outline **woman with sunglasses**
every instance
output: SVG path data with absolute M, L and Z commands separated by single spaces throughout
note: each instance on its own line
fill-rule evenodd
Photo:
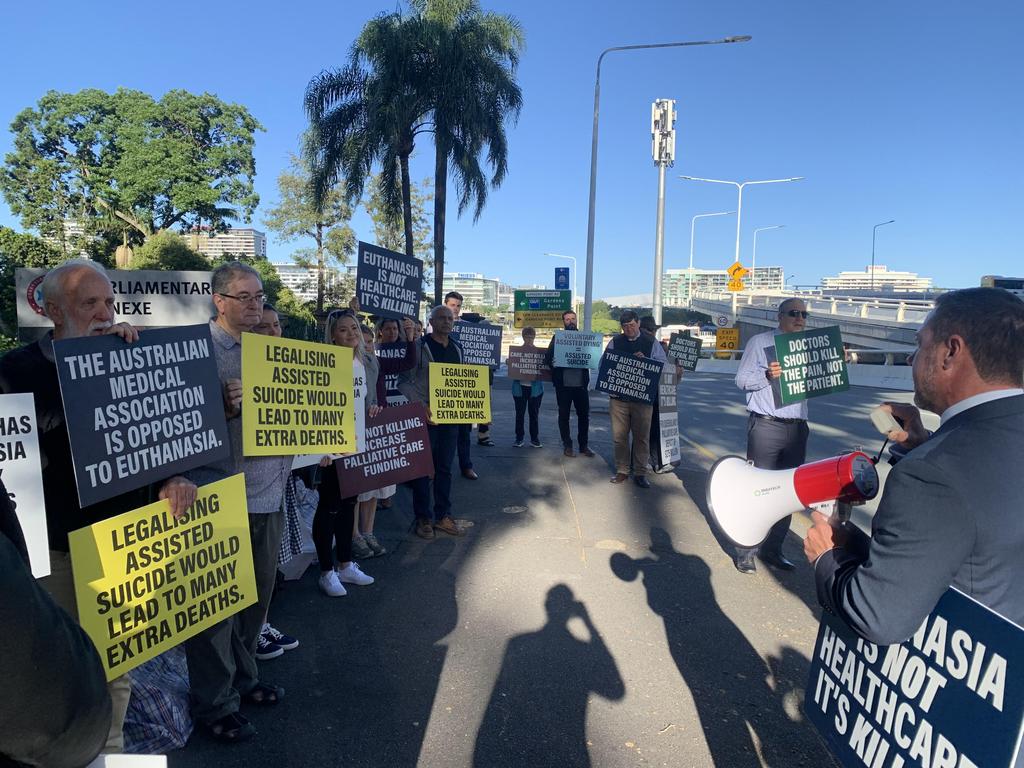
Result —
M 343 584 L 370 585 L 375 580 L 363 572 L 352 558 L 352 537 L 358 496 L 342 498 L 336 473 L 330 470 L 320 472 L 319 499 L 312 526 L 312 536 L 317 553 L 321 573 L 318 584 L 325 595 L 332 597 L 344 596 L 347 592 Z M 332 311 L 328 316 L 325 343 L 351 348 L 353 352 L 353 376 L 357 423 L 364 420 L 366 415 L 373 417 L 380 411 L 376 398 L 377 367 L 375 359 L 368 364 L 360 325 L 352 309 Z M 325 470 L 333 463 L 330 455 L 320 459 L 320 467 Z

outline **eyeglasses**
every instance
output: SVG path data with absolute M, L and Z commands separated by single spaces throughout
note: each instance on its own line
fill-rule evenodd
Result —
M 804 319 L 808 318 L 810 313 L 807 311 L 794 310 L 790 310 L 785 313 L 792 318 L 801 317 Z
M 328 322 L 334 320 L 335 318 L 348 316 L 351 317 L 355 317 L 356 313 L 350 308 L 338 309 L 333 310 L 329 313 L 327 318 Z
M 223 293 L 218 293 L 218 295 L 235 300 L 243 304 L 254 304 L 263 305 L 266 301 L 266 295 L 261 293 L 254 295 L 244 294 L 234 295 Z

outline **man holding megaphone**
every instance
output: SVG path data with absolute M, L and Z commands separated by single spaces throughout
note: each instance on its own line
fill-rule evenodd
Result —
M 950 585 L 1019 625 L 1024 625 L 1024 591 L 1019 587 L 1024 571 L 1024 517 L 1021 513 L 1024 492 L 1024 302 L 1002 289 L 976 288 L 943 293 L 917 335 L 917 348 L 912 357 L 915 405 L 942 415 L 939 429 L 930 436 L 924 429 L 916 407 L 888 403 L 901 428 L 889 434 L 908 451 L 890 473 L 872 525 L 872 537 L 866 551 L 859 552 L 845 529 L 817 511 L 804 544 L 805 555 L 814 565 L 819 601 L 864 638 L 878 644 L 899 643 L 913 634 Z

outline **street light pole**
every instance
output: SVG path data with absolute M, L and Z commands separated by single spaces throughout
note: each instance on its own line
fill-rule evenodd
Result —
M 753 250 L 750 274 L 751 290 L 754 286 L 756 269 L 756 258 L 757 236 L 758 232 L 768 230 L 785 228 L 785 225 L 773 225 L 771 226 L 762 227 L 754 229 L 753 240 Z
M 674 164 L 675 146 L 675 123 L 676 119 L 675 100 L 659 99 L 652 104 L 652 157 L 658 168 L 658 195 L 656 225 L 654 284 L 652 296 L 652 314 L 656 324 L 660 325 L 662 318 L 662 290 L 664 238 L 665 170 Z
M 692 217 L 691 224 L 691 235 L 689 264 L 687 276 L 687 307 L 692 307 L 692 284 L 694 264 L 695 223 L 698 218 L 721 216 L 735 214 L 735 210 L 726 212 L 721 212 L 698 214 Z
M 730 184 L 738 188 L 737 221 L 735 251 L 735 261 L 740 262 L 740 235 L 743 188 L 748 185 L 792 182 L 802 180 L 806 177 L 795 177 L 780 179 L 748 181 L 742 182 L 695 177 L 683 175 L 679 178 L 686 180 L 723 184 Z
M 591 331 L 593 292 L 594 238 L 596 214 L 597 157 L 600 99 L 600 82 L 601 64 L 605 55 L 614 51 L 619 51 L 707 45 L 746 42 L 752 38 L 746 35 L 728 37 L 720 40 L 681 42 L 608 47 L 599 56 L 597 62 L 594 99 L 589 196 L 588 225 L 586 263 L 584 316 L 584 330 Z
M 876 234 L 878 227 L 893 223 L 896 220 L 891 220 L 874 225 L 873 229 L 872 244 L 871 271 L 871 275 L 870 282 L 871 290 L 873 293 L 874 287 L 875 257 L 875 252 Z
M 567 259 L 572 261 L 573 285 L 572 303 L 573 311 L 576 312 L 578 295 L 577 288 L 577 257 L 548 252 L 543 255 L 560 258 Z

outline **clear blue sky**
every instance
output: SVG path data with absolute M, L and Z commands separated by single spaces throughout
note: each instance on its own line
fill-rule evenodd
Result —
M 447 269 L 482 272 L 515 283 L 553 283 L 553 267 L 568 263 L 543 256 L 547 250 L 578 256 L 583 279 L 595 58 L 606 46 L 753 35 L 753 41 L 738 45 L 609 54 L 603 66 L 595 280 L 596 296 L 649 292 L 652 285 L 657 175 L 650 156 L 650 103 L 657 98 L 677 99 L 677 161 L 667 184 L 666 267 L 687 266 L 691 219 L 695 213 L 735 209 L 735 188 L 679 181 L 678 174 L 737 180 L 806 176 L 806 182 L 746 188 L 741 255 L 749 263 L 753 227 L 786 224 L 786 229 L 759 235 L 758 264 L 782 264 L 800 285 L 841 270 L 862 269 L 870 260 L 872 225 L 893 218 L 897 222 L 878 230 L 877 263 L 934 277 L 940 287 L 976 286 L 980 274 L 1024 274 L 1021 223 L 1024 219 L 1024 9 L 1010 0 L 979 3 L 717 0 L 713 2 L 586 0 L 489 0 L 485 8 L 517 15 L 528 37 L 519 75 L 526 105 L 510 136 L 510 174 L 476 224 L 449 211 Z M 396 3 L 356 2 L 183 2 L 168 6 L 116 2 L 103 12 L 80 2 L 14 4 L 6 10 L 7 39 L 0 55 L 5 84 L 0 93 L 0 153 L 10 150 L 10 119 L 48 90 L 137 88 L 159 96 L 171 88 L 205 91 L 247 106 L 268 130 L 257 137 L 257 187 L 263 201 L 253 223 L 262 229 L 262 211 L 276 200 L 275 179 L 305 126 L 300 97 L 312 74 L 341 63 L 363 22 Z M 724 268 L 733 260 L 735 218 L 698 220 L 696 266 Z M 432 149 L 426 136 L 418 145 L 413 171 L 418 180 L 432 172 Z M 364 214 L 352 221 L 360 237 L 373 238 Z M 270 243 L 271 259 L 286 260 L 291 248 Z M 0 224 L 21 227 L 0 200 Z

